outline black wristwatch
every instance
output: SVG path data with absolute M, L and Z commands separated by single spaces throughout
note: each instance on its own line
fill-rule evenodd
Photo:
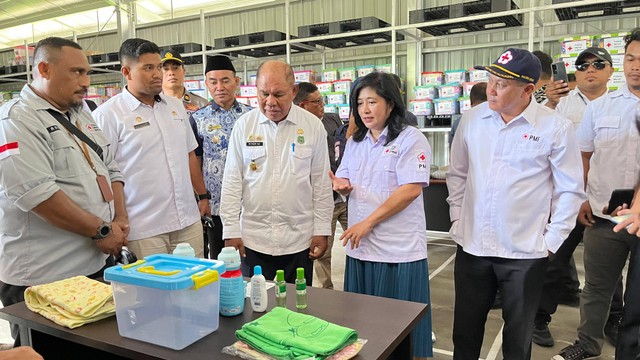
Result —
M 208 191 L 204 194 L 200 194 L 196 195 L 196 197 L 198 201 L 206 199 L 211 199 L 211 195 Z
M 103 223 L 99 226 L 97 230 L 96 235 L 93 236 L 92 239 L 97 240 L 101 240 L 109 236 L 111 232 L 111 225 L 108 223 L 103 221 Z

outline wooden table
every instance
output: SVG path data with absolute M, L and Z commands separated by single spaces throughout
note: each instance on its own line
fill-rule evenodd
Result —
M 0 309 L 0 318 L 20 325 L 22 345 L 30 344 L 47 359 L 73 359 L 82 358 L 91 360 L 128 358 L 139 359 L 178 359 L 182 360 L 213 359 L 234 359 L 221 353 L 222 348 L 236 342 L 235 331 L 248 322 L 260 317 L 263 313 L 253 313 L 247 300 L 244 313 L 235 317 L 220 317 L 220 325 L 218 330 L 180 351 L 175 350 L 119 336 L 115 316 L 71 330 L 60 326 L 29 310 L 23 302 Z M 360 338 L 369 340 L 356 359 L 411 359 L 410 333 L 427 311 L 427 305 L 418 303 L 332 290 L 308 287 L 308 307 L 305 312 L 331 322 L 357 330 Z M 295 289 L 293 285 L 287 284 L 287 308 L 295 310 Z M 269 310 L 275 305 L 274 288 L 269 290 Z

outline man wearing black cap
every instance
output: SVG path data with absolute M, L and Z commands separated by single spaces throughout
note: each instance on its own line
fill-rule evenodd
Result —
M 214 100 L 208 105 L 193 113 L 190 118 L 191 126 L 199 144 L 195 154 L 201 159 L 206 188 L 211 195 L 210 204 L 213 223 L 206 228 L 205 258 L 207 253 L 207 244 L 209 257 L 215 259 L 225 245 L 222 236 L 222 223 L 220 217 L 220 196 L 230 134 L 237 119 L 242 115 L 252 109 L 250 106 L 237 102 L 235 98 L 236 90 L 240 83 L 240 79 L 237 75 L 232 62 L 228 57 L 221 55 L 207 57 L 205 75 L 207 88 Z
M 585 285 L 581 294 L 580 319 L 577 341 L 554 356 L 553 360 L 564 360 L 587 359 L 599 357 L 604 342 L 603 329 L 607 320 L 607 313 L 617 282 L 630 255 L 635 258 L 637 247 L 637 237 L 624 231 L 617 233 L 613 231 L 614 223 L 610 221 L 610 215 L 602 210 L 607 206 L 614 189 L 635 189 L 640 173 L 640 143 L 636 129 L 637 107 L 640 103 L 640 29 L 634 29 L 625 39 L 624 71 L 626 84 L 619 89 L 604 95 L 588 104 L 576 133 L 584 165 L 584 176 L 588 198 L 581 206 L 578 218 L 580 222 L 586 226 L 583 239 L 584 253 Z M 626 311 L 622 318 L 620 335 L 615 359 L 636 359 L 638 354 L 638 326 L 631 327 L 631 333 L 626 332 L 631 320 Z M 637 287 L 635 293 L 629 293 L 634 279 L 631 275 L 627 280 L 627 289 L 625 295 L 625 306 L 637 302 Z M 631 344 L 627 340 L 632 340 L 633 345 L 620 347 L 621 343 Z M 633 274 L 634 263 L 629 270 Z
M 503 297 L 503 354 L 505 359 L 530 359 L 532 329 L 549 254 L 556 252 L 574 225 L 579 206 L 585 200 L 582 178 L 582 167 L 574 133 L 567 119 L 532 100 L 532 94 L 541 72 L 540 61 L 527 50 L 509 48 L 490 65 L 481 67 L 491 74 L 486 88 L 488 101 L 469 110 L 463 116 L 453 142 L 447 182 L 452 223 L 450 234 L 458 246 L 455 269 L 455 306 L 453 335 L 454 359 L 479 359 L 486 319 L 499 287 Z
M 166 95 L 180 99 L 189 115 L 208 104 L 208 100 L 202 97 L 188 91 L 184 86 L 184 80 L 186 73 L 182 56 L 176 51 L 172 49 L 163 51 L 161 55 L 161 60 L 163 68 L 163 77 L 162 92 Z
M 573 127 L 577 128 L 580 123 L 587 104 L 607 93 L 607 83 L 613 72 L 611 57 L 606 49 L 591 47 L 581 52 L 575 62 L 577 70 L 575 75 L 578 83 L 576 89 L 569 91 L 569 85 L 562 80 L 554 81 L 548 85 L 546 91 L 548 100 L 545 105 L 557 111 L 572 121 Z M 572 254 L 582 239 L 585 226 L 578 221 L 575 227 L 556 254 L 549 263 L 539 307 L 536 316 L 533 334 L 533 342 L 541 346 L 554 346 L 554 340 L 548 328 L 548 324 L 562 299 L 573 298 L 575 306 L 579 306 L 579 285 Z M 610 314 L 610 322 L 604 331 L 615 345 L 617 328 L 622 312 L 622 285 L 621 280 L 618 301 L 612 302 Z

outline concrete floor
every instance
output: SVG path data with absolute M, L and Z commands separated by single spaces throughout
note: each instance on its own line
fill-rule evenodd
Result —
M 434 360 L 451 360 L 453 348 L 451 338 L 452 332 L 454 295 L 453 274 L 453 267 L 456 247 L 446 234 L 438 233 L 428 233 L 428 250 L 433 328 L 438 340 L 434 345 Z M 532 360 L 549 359 L 564 347 L 573 342 L 576 336 L 576 330 L 579 320 L 579 309 L 561 305 L 553 318 L 550 329 L 556 341 L 556 345 L 551 348 L 544 348 L 533 344 Z M 500 310 L 492 310 L 489 315 L 487 323 L 484 344 L 480 357 L 485 360 L 502 360 L 501 346 L 502 338 L 502 322 Z M 343 248 L 337 240 L 332 252 L 333 264 L 332 268 L 334 287 L 339 290 L 343 290 L 343 280 L 345 253 Z M 12 342 L 7 322 L 0 320 L 0 343 Z M 579 246 L 574 255 L 580 278 L 583 283 L 584 271 L 582 265 L 582 246 Z M 614 347 L 606 341 L 601 359 L 614 359 Z M 341 234 L 337 233 L 336 238 Z
M 437 338 L 434 348 L 434 360 L 451 360 L 453 355 L 452 334 L 454 295 L 453 270 L 456 248 L 455 244 L 445 233 L 428 232 L 428 255 L 430 278 L 431 302 L 433 328 Z M 556 343 L 554 347 L 546 348 L 533 344 L 532 353 L 532 360 L 548 360 L 566 346 L 574 342 L 577 335 L 576 331 L 579 321 L 579 309 L 560 305 L 549 326 Z M 500 309 L 490 311 L 487 322 L 481 358 L 485 360 L 503 360 L 501 349 L 503 323 Z M 343 279 L 345 254 L 344 249 L 336 239 L 332 254 L 332 276 L 335 289 L 343 290 Z M 584 269 L 582 265 L 583 247 L 579 246 L 574 255 L 579 277 L 584 284 Z M 600 359 L 614 359 L 615 348 L 606 341 Z

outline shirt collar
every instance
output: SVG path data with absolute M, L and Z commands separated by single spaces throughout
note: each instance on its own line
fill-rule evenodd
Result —
M 29 84 L 25 84 L 22 90 L 21 89 L 20 97 L 26 100 L 34 110 L 45 110 L 52 109 L 59 112 L 61 111 L 46 100 L 35 93 L 32 88 Z M 77 106 L 68 109 L 67 113 L 73 114 L 77 113 L 83 109 L 82 106 Z
M 126 85 L 122 91 L 122 95 L 125 103 L 129 108 L 132 111 L 136 110 L 137 108 L 143 104 L 132 94 L 128 91 L 128 86 L 127 87 Z M 156 102 L 162 102 L 166 103 L 166 99 L 163 97 L 167 96 L 161 93 L 160 94 L 155 96 Z
M 223 108 L 213 100 L 211 100 L 209 104 L 209 105 L 213 111 L 216 111 Z M 238 106 L 239 102 L 236 100 L 235 99 L 230 109 L 228 110 L 230 111 Z
M 618 90 L 611 93 L 611 97 L 617 97 L 622 96 L 626 98 L 637 99 L 638 99 L 638 97 L 630 91 L 627 83 L 625 83 L 623 87 L 622 85 Z
M 388 126 L 385 126 L 385 127 L 378 138 L 378 142 L 383 141 L 383 143 L 387 141 L 386 140 L 388 132 Z M 373 135 L 371 134 L 371 130 L 369 129 L 365 135 L 365 138 L 367 138 L 371 139 L 372 142 L 374 142 Z
M 524 111 L 512 119 L 509 124 L 522 118 L 523 119 L 528 122 L 532 125 L 535 125 L 535 121 L 536 117 L 538 103 L 532 97 L 527 107 L 523 110 Z M 485 102 L 486 106 L 486 112 L 481 113 L 481 117 L 486 117 L 490 116 L 501 122 L 504 122 L 500 114 L 496 111 L 490 109 L 487 102 Z
M 296 106 L 292 104 L 289 112 L 287 115 L 281 122 L 285 121 L 289 121 L 295 125 L 297 124 L 296 116 L 295 112 L 298 111 L 297 106 Z M 259 113 L 259 117 L 258 122 L 261 123 L 265 123 L 271 121 L 271 120 L 266 117 L 259 108 L 255 108 Z

